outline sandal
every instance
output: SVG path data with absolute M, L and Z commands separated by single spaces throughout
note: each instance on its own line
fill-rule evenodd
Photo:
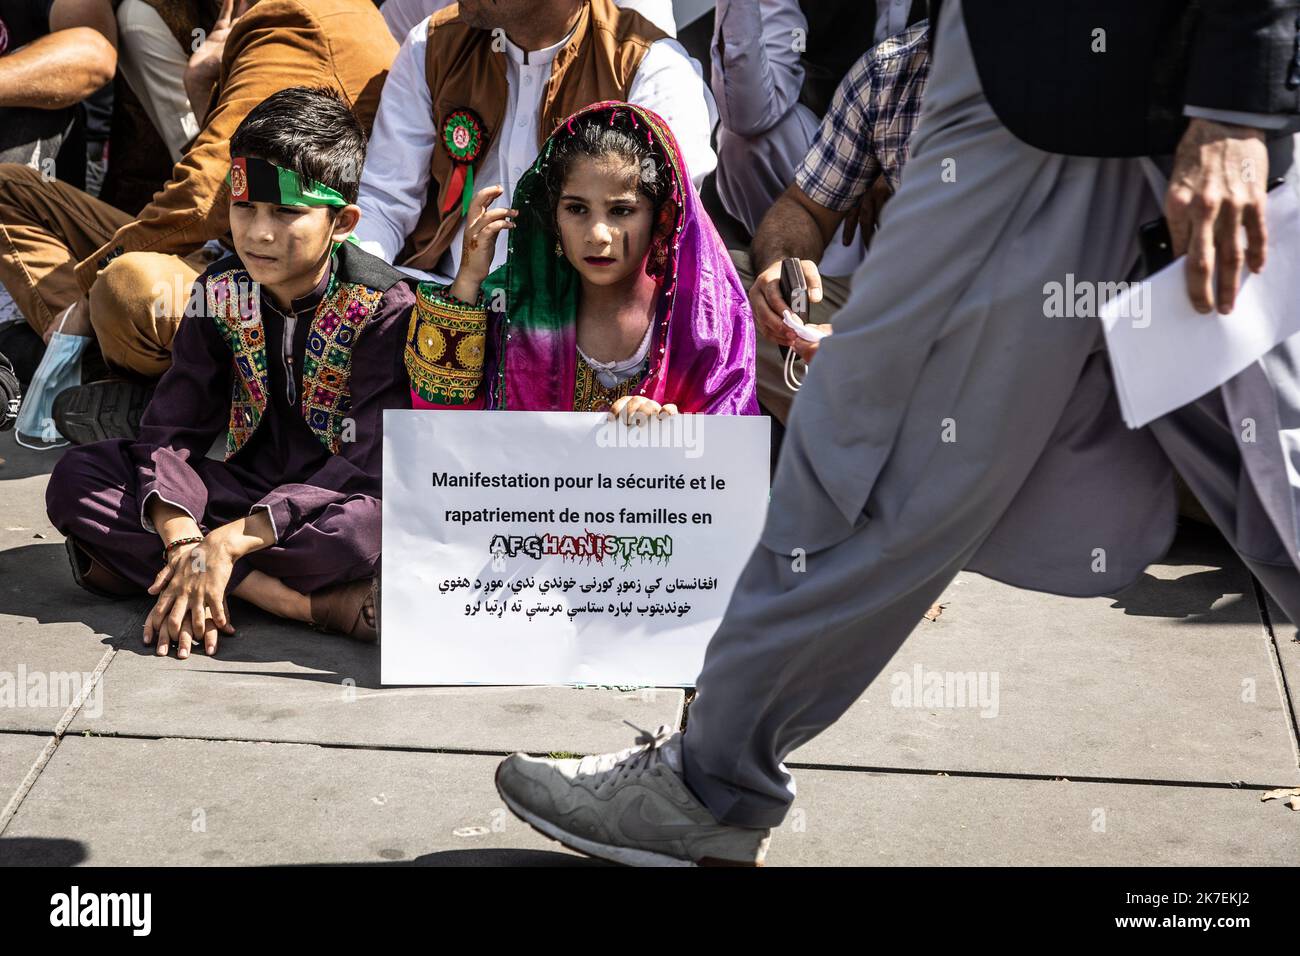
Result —
M 379 643 L 378 620 L 378 577 L 348 582 L 317 590 L 309 596 L 312 621 L 315 626 L 323 630 L 341 634 L 366 643 Z M 368 603 L 375 623 L 367 622 L 365 611 Z

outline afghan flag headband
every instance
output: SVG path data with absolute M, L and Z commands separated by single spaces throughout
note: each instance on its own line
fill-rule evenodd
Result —
M 289 169 L 282 168 L 264 159 L 253 157 L 234 157 L 227 178 L 233 202 L 263 202 L 286 206 L 310 206 L 343 207 L 350 204 L 338 191 Z
M 451 211 L 459 199 L 461 206 L 461 215 L 466 217 L 474 191 L 474 163 L 481 154 L 485 139 L 483 127 L 476 114 L 468 108 L 460 108 L 448 115 L 443 124 L 442 142 L 453 162 L 453 169 L 441 211 L 444 216 Z

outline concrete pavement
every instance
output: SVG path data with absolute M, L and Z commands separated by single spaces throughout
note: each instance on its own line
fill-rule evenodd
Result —
M 632 733 L 623 720 L 648 728 L 683 721 L 682 692 L 552 688 L 381 688 L 376 650 L 279 622 L 243 604 L 231 608 L 242 633 L 224 643 L 218 658 L 154 659 L 138 637 L 147 602 L 100 603 L 71 583 L 61 541 L 43 514 L 44 479 L 59 454 L 19 449 L 9 433 L 0 441 L 0 674 L 42 675 L 47 692 L 0 706 L 0 863 L 498 865 L 589 864 L 516 821 L 501 805 L 490 779 L 497 759 L 512 750 L 594 752 L 628 746 Z M 770 864 L 1293 864 L 1300 856 L 1300 814 L 1258 795 L 1269 788 L 1300 785 L 1295 716 L 1300 694 L 1300 644 L 1275 609 L 1260 605 L 1251 577 L 1213 535 L 1192 531 L 1138 584 L 1112 599 L 1073 600 L 1019 591 L 968 573 L 952 582 L 937 621 L 924 622 L 839 724 L 791 756 L 800 791 L 795 810 L 773 839 Z

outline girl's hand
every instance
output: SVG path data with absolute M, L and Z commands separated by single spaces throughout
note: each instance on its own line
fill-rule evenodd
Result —
M 497 236 L 502 230 L 514 228 L 518 211 L 514 209 L 491 209 L 487 208 L 504 193 L 504 186 L 497 185 L 485 188 L 477 193 L 471 203 L 464 232 L 460 264 L 455 282 L 451 289 L 451 294 L 465 301 L 476 301 L 483 281 L 491 271 Z
M 622 420 L 625 424 L 632 425 L 646 422 L 652 417 L 662 419 L 679 413 L 676 404 L 661 405 L 652 399 L 641 396 L 626 396 L 617 400 L 610 409 L 610 417 Z

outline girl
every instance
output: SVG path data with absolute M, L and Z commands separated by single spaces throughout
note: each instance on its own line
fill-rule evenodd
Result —
M 683 165 L 676 143 L 663 120 L 651 111 L 624 102 L 603 102 L 581 109 L 553 132 L 515 192 L 516 209 L 488 209 L 503 191 L 498 185 L 479 192 L 470 206 L 458 275 L 451 287 L 421 283 L 405 349 L 414 408 L 606 411 L 631 423 L 634 417 L 677 413 L 757 414 L 753 324 L 743 287 Z M 508 261 L 489 276 L 494 244 L 500 232 L 510 232 Z

